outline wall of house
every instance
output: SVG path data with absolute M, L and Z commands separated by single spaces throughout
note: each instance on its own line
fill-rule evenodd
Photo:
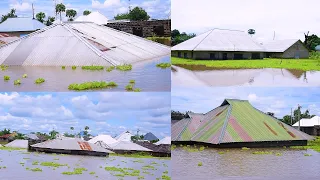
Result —
M 155 20 L 151 21 L 139 21 L 123 22 L 119 22 L 109 23 L 105 26 L 115 29 L 140 36 L 141 37 L 152 37 L 153 35 L 161 37 L 171 37 L 171 20 Z
M 303 59 L 305 58 L 309 58 L 309 52 L 304 46 L 301 41 L 298 41 L 289 48 L 283 53 L 283 58 L 299 58 Z
M 223 54 L 226 53 L 227 53 L 227 59 L 234 59 L 234 54 L 241 54 L 243 55 L 243 59 L 252 59 L 252 54 L 254 53 L 248 52 L 221 52 L 203 51 L 196 51 L 190 52 L 192 51 L 172 51 L 171 54 L 171 56 L 175 57 L 179 57 L 179 52 L 180 52 L 181 58 L 185 58 L 184 54 L 187 53 L 187 58 L 189 59 L 206 60 L 211 60 L 210 54 L 213 53 L 215 54 L 215 59 L 211 59 L 214 60 L 222 60 L 223 58 Z M 260 57 L 261 60 L 264 56 L 264 53 L 260 53 L 259 51 Z

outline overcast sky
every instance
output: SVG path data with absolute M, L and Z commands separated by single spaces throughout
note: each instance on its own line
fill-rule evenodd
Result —
M 140 129 L 142 134 L 149 132 L 154 133 L 158 138 L 162 138 L 166 136 L 170 136 L 170 93 L 112 93 L 114 92 L 102 93 L 23 93 L 9 92 L 11 93 L 0 93 L 0 129 L 9 128 L 12 130 L 17 130 L 24 133 L 33 132 L 48 132 L 54 129 L 60 132 L 70 132 L 70 127 L 74 127 L 77 132 L 84 129 L 86 125 L 90 127 L 90 131 L 92 135 L 103 134 L 116 135 L 128 130 L 135 134 L 138 128 Z
M 176 29 L 190 33 L 194 33 L 198 34 L 214 28 L 230 29 L 246 31 L 251 28 L 256 30 L 256 35 L 253 37 L 262 42 L 272 40 L 274 32 L 276 32 L 276 39 L 295 39 L 299 38 L 304 41 L 304 35 L 302 34 L 308 32 L 320 35 L 320 15 L 319 10 L 320 4 L 320 0 L 196 0 L 172 0 L 172 29 Z
M 82 15 L 84 10 L 98 11 L 102 13 L 109 19 L 113 19 L 116 14 L 128 12 L 129 0 L 57 0 L 57 3 L 64 3 L 68 9 L 74 9 L 78 11 L 78 15 Z M 45 12 L 49 16 L 55 16 L 54 11 L 54 0 L 0 0 L 0 15 L 8 13 L 11 8 L 16 8 L 18 16 L 32 17 L 32 2 L 34 5 L 36 13 L 41 12 Z M 164 19 L 168 17 L 170 13 L 171 0 L 131 0 L 131 6 L 133 7 L 138 6 L 144 8 L 152 18 L 159 19 Z
M 203 87 L 201 88 L 172 88 L 172 97 L 171 102 L 172 106 L 172 110 L 177 110 L 182 112 L 191 111 L 201 113 L 205 113 L 221 105 L 224 99 L 228 98 L 233 99 L 249 100 L 252 105 L 263 112 L 274 112 L 276 117 L 281 118 L 285 115 L 289 115 L 291 111 L 291 108 L 297 108 L 298 104 L 301 104 L 303 113 L 307 109 L 313 114 L 320 116 L 320 88 L 266 88 L 238 87 L 234 87 L 218 88 L 220 87 L 210 88 Z

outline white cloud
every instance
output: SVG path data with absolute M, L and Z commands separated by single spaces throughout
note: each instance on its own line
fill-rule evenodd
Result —
M 28 11 L 32 9 L 32 7 L 30 3 L 26 2 L 18 3 L 20 2 L 15 2 L 14 4 L 10 4 L 10 7 L 16 9 L 18 11 L 23 11 L 21 12 L 25 11 Z
M 256 94 L 249 94 L 248 96 L 248 100 L 252 102 L 256 101 L 258 97 L 257 96 Z
M 123 3 L 119 0 L 105 0 L 105 2 L 104 3 L 100 3 L 100 1 L 98 0 L 92 0 L 92 7 L 95 8 L 99 9 L 106 8 L 121 6 L 122 4 Z
M 13 104 L 13 100 L 17 98 L 19 98 L 19 94 L 16 92 L 14 92 L 10 94 L 6 93 L 3 93 L 5 94 L 0 93 L 0 104 L 3 105 L 11 105 Z

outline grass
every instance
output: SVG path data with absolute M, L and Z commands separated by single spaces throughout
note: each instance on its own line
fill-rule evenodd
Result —
M 4 81 L 9 81 L 10 80 L 10 76 L 4 76 Z
M 111 66 L 109 67 L 108 68 L 107 66 L 106 71 L 110 72 L 114 70 L 115 68 L 115 66 Z
M 170 68 L 171 67 L 171 63 L 160 63 L 155 66 L 163 69 Z
M 116 66 L 116 69 L 122 71 L 128 71 L 132 70 L 132 65 L 128 64 L 123 64 L 125 65 L 120 65 Z
M 97 81 L 92 81 L 94 82 L 86 82 L 79 84 L 73 83 L 75 84 L 70 84 L 68 88 L 70 90 L 75 90 L 79 91 L 84 90 L 94 89 L 111 88 L 115 87 L 118 85 L 114 82 L 111 82 L 107 83 L 109 82 L 99 81 L 101 82 Z
M 320 70 L 320 59 L 311 59 L 313 58 L 307 59 L 275 59 L 267 58 L 260 60 L 195 60 L 172 57 L 171 56 L 171 60 L 172 64 L 177 65 L 204 65 L 208 67 L 217 68 L 243 69 L 247 69 L 270 68 L 279 68 L 292 69 L 308 71 L 311 70 Z
M 22 78 L 23 76 L 23 78 L 27 78 L 27 74 L 23 74 Z
M 39 78 L 35 80 L 35 84 L 41 84 L 45 82 L 45 79 L 41 78 Z
M 102 66 L 82 66 L 82 69 L 85 70 L 104 70 L 104 67 Z
M 318 136 L 314 138 L 316 139 L 314 140 L 312 140 L 308 141 L 308 142 L 307 146 L 293 146 L 289 148 L 300 149 L 311 149 L 315 151 L 320 152 L 320 136 Z
M 21 80 L 19 79 L 15 80 L 14 81 L 14 85 L 20 85 L 21 84 Z

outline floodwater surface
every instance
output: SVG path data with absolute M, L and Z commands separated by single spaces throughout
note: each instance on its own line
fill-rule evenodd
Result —
M 193 65 L 180 65 L 178 66 L 172 66 L 171 70 L 172 74 L 172 85 L 175 86 L 237 86 L 277 86 L 275 87 L 284 86 L 320 86 L 320 71 L 306 71 L 287 69 L 276 69 L 272 68 L 258 69 L 219 69 L 209 68 L 205 66 Z
M 166 62 L 170 62 L 170 57 L 167 56 L 162 58 L 138 63 L 132 65 L 132 71 L 125 71 L 114 70 L 110 72 L 106 71 L 106 69 L 99 71 L 82 70 L 81 67 L 77 67 L 74 71 L 71 67 L 67 67 L 63 71 L 62 67 L 53 67 L 13 66 L 3 71 L 0 70 L 0 91 L 18 91 L 22 92 L 29 91 L 35 91 L 39 92 L 46 91 L 68 91 L 68 85 L 75 83 L 81 83 L 91 81 L 104 81 L 109 82 L 113 81 L 119 85 L 115 88 L 109 89 L 98 89 L 94 91 L 125 91 L 125 86 L 128 85 L 130 80 L 135 80 L 135 88 L 139 88 L 143 91 L 170 91 L 171 87 L 171 77 L 170 68 L 163 69 L 156 67 L 156 64 Z M 35 80 L 39 78 L 44 78 L 45 82 L 39 85 L 35 84 Z M 14 85 L 14 80 L 19 79 L 21 80 L 21 85 Z M 4 81 L 4 76 L 10 76 L 10 81 Z M 21 77 L 25 74 L 29 75 L 26 79 Z
M 202 151 L 191 152 L 184 148 L 179 147 L 172 151 L 172 179 L 176 180 L 193 179 L 238 179 L 245 180 L 249 179 L 266 180 L 272 179 L 275 180 L 283 180 L 288 179 L 292 180 L 311 179 L 320 179 L 320 153 L 310 150 L 301 150 L 286 148 L 247 149 L 249 150 L 235 149 L 217 149 L 209 148 Z M 262 151 L 270 154 L 253 154 Z M 202 166 L 197 165 L 201 162 Z
M 119 179 L 129 180 L 138 179 L 138 176 L 116 176 L 122 172 L 117 171 L 106 171 L 104 167 L 130 168 L 140 171 L 140 178 L 151 179 L 161 178 L 164 174 L 170 178 L 171 174 L 170 159 L 148 158 L 131 158 L 114 156 L 106 157 L 79 156 L 73 155 L 61 155 L 38 153 L 28 153 L 26 150 L 22 151 L 12 151 L 0 150 L 0 179 L 5 180 L 79 180 L 98 179 L 96 180 Z M 54 168 L 40 165 L 43 162 L 53 162 L 67 165 Z M 72 175 L 65 175 L 61 172 L 72 172 L 76 168 L 84 168 L 87 170 L 82 172 L 82 174 Z M 32 169 L 38 168 L 43 171 L 32 171 Z M 127 171 L 131 172 L 134 170 L 129 170 Z

